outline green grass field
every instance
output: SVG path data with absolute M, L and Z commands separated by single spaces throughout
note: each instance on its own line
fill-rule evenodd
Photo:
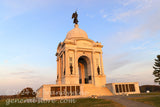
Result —
M 98 107 L 96 106 L 101 107 L 123 107 L 123 106 L 117 103 L 110 100 L 97 99 L 85 98 L 83 99 L 74 99 L 70 100 L 72 99 L 68 100 L 59 100 L 48 103 L 41 103 L 35 102 L 37 103 L 21 103 L 15 102 L 16 100 L 0 100 L 0 107 L 90 107 L 88 106 L 93 107 L 91 106 Z M 17 100 L 18 101 L 25 100 L 23 99 L 19 99 L 21 100 Z M 6 105 L 7 104 L 9 105 Z
M 137 96 L 150 95 L 160 95 L 160 92 L 149 92 L 151 93 L 145 93 L 135 94 L 131 94 L 128 96 Z
M 130 98 L 128 99 L 141 102 L 152 105 L 156 107 L 160 107 L 160 96 L 155 96 L 151 97 L 139 97 Z

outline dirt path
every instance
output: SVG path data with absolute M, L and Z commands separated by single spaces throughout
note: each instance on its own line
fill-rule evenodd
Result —
M 126 107 L 154 107 L 150 105 L 149 105 L 139 102 L 134 101 L 127 99 L 129 97 L 121 96 L 102 96 L 97 98 L 104 99 L 109 99 L 119 103 L 125 106 Z

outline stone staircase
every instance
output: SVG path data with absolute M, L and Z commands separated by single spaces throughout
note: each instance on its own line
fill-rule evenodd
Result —
M 81 89 L 82 95 L 87 96 L 97 95 L 98 96 L 112 96 L 113 95 L 107 87 L 97 87 L 91 84 L 83 84 L 82 86 L 81 84 Z

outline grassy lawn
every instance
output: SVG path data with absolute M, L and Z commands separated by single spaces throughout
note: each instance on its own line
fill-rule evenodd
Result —
M 146 96 L 151 95 L 160 95 L 160 92 L 151 92 L 149 93 L 145 93 L 135 94 L 131 94 L 128 96 L 141 96 L 148 95 Z
M 141 102 L 152 105 L 156 107 L 160 107 L 160 96 L 156 96 L 152 97 L 140 97 L 128 98 L 132 100 Z
M 117 103 L 110 100 L 96 99 L 87 98 L 83 98 L 83 99 L 62 100 L 56 100 L 56 101 L 54 100 L 53 102 L 41 103 L 35 102 L 37 103 L 21 103 L 15 102 L 16 100 L 0 100 L 0 107 L 93 107 L 91 106 L 98 107 L 96 106 L 101 107 L 123 107 L 123 106 Z M 24 100 L 26 99 L 20 99 L 21 100 L 18 100 L 16 101 Z M 8 104 L 10 105 L 5 105 Z

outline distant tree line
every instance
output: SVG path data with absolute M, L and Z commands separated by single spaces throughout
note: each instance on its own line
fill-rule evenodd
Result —
M 28 87 L 26 88 L 24 88 L 19 94 L 15 95 L 2 95 L 0 96 L 0 100 L 3 99 L 7 99 L 10 98 L 8 99 L 21 98 L 29 98 L 36 97 L 36 92 L 34 92 L 32 88 Z

